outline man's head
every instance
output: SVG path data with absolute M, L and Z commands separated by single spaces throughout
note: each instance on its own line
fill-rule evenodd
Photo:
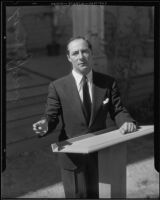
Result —
M 77 37 L 73 38 L 68 42 L 67 49 L 68 50 L 67 57 L 70 63 L 71 61 L 72 65 L 72 66 L 75 71 L 84 75 L 88 74 L 90 72 L 92 65 L 92 47 L 89 41 L 82 37 Z

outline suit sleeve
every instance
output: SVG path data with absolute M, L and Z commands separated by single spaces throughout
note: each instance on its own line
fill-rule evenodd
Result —
M 111 98 L 109 110 L 111 118 L 115 121 L 117 126 L 120 127 L 123 123 L 128 122 L 132 122 L 136 123 L 135 121 L 128 112 L 126 108 L 123 105 L 121 101 L 120 94 L 116 81 L 114 79 L 110 93 L 110 100 Z
M 48 93 L 47 102 L 45 108 L 45 116 L 43 116 L 47 119 L 48 125 L 48 132 L 49 132 L 56 128 L 56 127 L 59 122 L 59 118 L 58 116 L 60 115 L 61 111 L 61 105 L 60 100 L 57 93 L 56 89 L 54 85 L 54 82 L 51 82 L 48 89 Z

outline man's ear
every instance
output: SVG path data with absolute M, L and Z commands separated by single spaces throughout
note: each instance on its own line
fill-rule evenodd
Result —
M 71 61 L 69 54 L 67 54 L 67 58 L 70 63 Z

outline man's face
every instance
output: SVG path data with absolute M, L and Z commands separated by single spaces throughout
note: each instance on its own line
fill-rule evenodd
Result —
M 69 54 L 67 56 L 70 63 L 71 61 L 73 69 L 79 73 L 83 74 L 84 75 L 88 74 L 90 72 L 92 64 L 92 53 L 88 46 L 87 42 L 85 40 L 81 39 L 77 39 L 68 44 L 70 45 L 68 47 Z

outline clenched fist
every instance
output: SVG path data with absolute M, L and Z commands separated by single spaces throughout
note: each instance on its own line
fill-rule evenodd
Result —
M 41 136 L 45 135 L 47 133 L 48 129 L 48 124 L 46 119 L 43 119 L 33 124 L 33 131 L 37 134 Z

